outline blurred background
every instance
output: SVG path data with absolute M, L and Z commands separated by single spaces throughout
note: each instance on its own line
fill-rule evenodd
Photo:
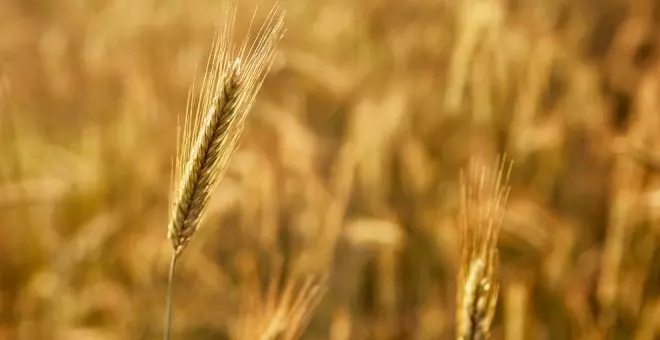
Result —
M 287 30 L 276 59 L 250 116 L 241 146 L 213 197 L 204 224 L 176 268 L 173 338 L 230 339 L 246 299 L 244 272 L 256 267 L 267 276 L 274 255 L 284 259 L 288 273 L 329 273 L 327 291 L 302 339 L 451 339 L 454 333 L 456 282 L 460 243 L 456 227 L 458 174 L 471 156 L 494 157 L 502 152 L 515 162 L 511 179 L 512 190 L 499 242 L 501 290 L 492 339 L 622 339 L 651 340 L 660 338 L 660 69 L 660 2 L 652 0 L 282 0 Z M 161 337 L 171 245 L 166 238 L 171 165 L 175 150 L 177 116 L 184 111 L 188 88 L 201 76 L 214 29 L 222 26 L 222 0 L 0 0 L 0 339 L 152 339 Z M 237 38 L 245 35 L 257 1 L 238 1 Z M 259 22 L 273 3 L 262 0 L 255 22 Z

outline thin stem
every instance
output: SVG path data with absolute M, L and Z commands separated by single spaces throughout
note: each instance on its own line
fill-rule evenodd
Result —
M 176 263 L 178 257 L 176 252 L 173 252 L 170 264 L 168 283 L 168 287 L 166 301 L 166 309 L 164 331 L 163 340 L 170 340 L 171 331 L 172 309 L 172 298 L 173 284 L 174 274 Z

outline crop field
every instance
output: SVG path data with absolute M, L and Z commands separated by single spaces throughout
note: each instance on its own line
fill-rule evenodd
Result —
M 464 340 L 660 340 L 660 0 L 279 0 L 135 0 L 0 0 L 0 340 L 230 339 L 245 340 L 459 339 Z

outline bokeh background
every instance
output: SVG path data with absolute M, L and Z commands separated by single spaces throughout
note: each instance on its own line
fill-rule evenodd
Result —
M 660 335 L 660 63 L 660 2 L 652 0 L 282 0 L 287 28 L 278 55 L 251 114 L 241 145 L 211 202 L 207 218 L 176 270 L 173 337 L 189 339 L 229 339 L 247 299 L 243 279 L 247 268 L 259 268 L 267 277 L 273 257 L 284 259 L 288 273 L 329 273 L 327 293 L 315 312 L 303 339 L 452 339 L 460 237 L 455 226 L 459 172 L 471 156 L 493 157 L 504 152 L 515 163 L 511 179 L 512 190 L 499 242 L 502 286 L 493 332 L 493 339 L 658 339 Z M 177 115 L 183 112 L 189 87 L 201 74 L 214 29 L 221 26 L 223 0 L 0 0 L 0 339 L 152 339 L 161 337 L 170 246 L 166 238 L 170 170 L 175 149 Z M 257 1 L 238 1 L 237 38 L 244 37 Z M 258 24 L 273 3 L 263 0 L 256 18 Z

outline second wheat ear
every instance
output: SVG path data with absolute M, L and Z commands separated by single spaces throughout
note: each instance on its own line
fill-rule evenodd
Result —
M 237 47 L 232 40 L 236 9 L 232 5 L 225 13 L 225 22 L 221 30 L 216 34 L 208 60 L 201 90 L 197 98 L 192 97 L 194 91 L 190 91 L 186 108 L 183 127 L 178 135 L 177 154 L 173 174 L 172 190 L 170 196 L 171 203 L 168 226 L 168 236 L 173 248 L 169 274 L 164 339 L 170 339 L 172 300 L 172 283 L 177 260 L 184 251 L 200 225 L 211 194 L 224 174 L 231 158 L 239 144 L 239 138 L 243 130 L 246 118 L 262 85 L 267 72 L 270 68 L 275 54 L 276 47 L 283 33 L 284 12 L 276 5 L 271 10 L 252 42 L 249 34 L 245 41 Z
M 458 287 L 457 302 L 457 330 L 456 339 L 461 340 L 488 340 L 498 298 L 499 282 L 497 277 L 499 264 L 497 248 L 497 242 L 504 215 L 510 188 L 508 184 L 511 167 L 503 156 L 496 164 L 482 164 L 473 160 L 469 166 L 466 173 L 462 173 L 461 184 L 461 207 L 459 217 L 459 224 L 462 235 L 462 250 L 460 267 L 457 283 Z

